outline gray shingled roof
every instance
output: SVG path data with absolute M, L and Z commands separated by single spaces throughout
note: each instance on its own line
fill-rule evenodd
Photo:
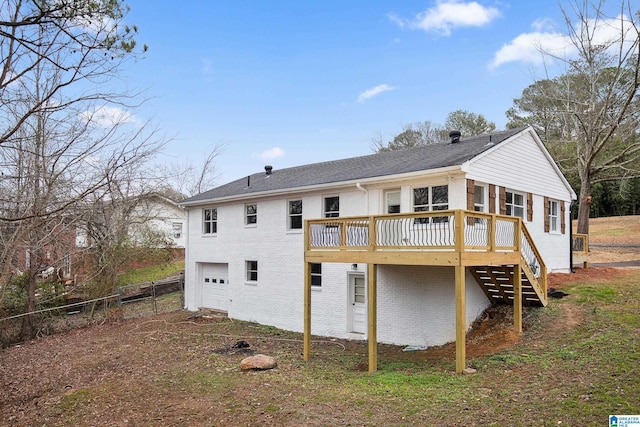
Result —
M 180 204 L 189 204 L 235 196 L 325 184 L 351 181 L 382 176 L 394 175 L 424 170 L 460 165 L 496 145 L 524 130 L 526 128 L 517 128 L 474 137 L 462 138 L 455 144 L 447 143 L 435 144 L 418 147 L 332 161 L 318 163 L 282 169 L 274 168 L 270 176 L 263 171 L 220 186 L 182 201 Z

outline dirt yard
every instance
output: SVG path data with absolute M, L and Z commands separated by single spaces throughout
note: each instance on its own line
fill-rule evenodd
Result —
M 346 425 L 408 425 L 416 423 L 410 409 L 403 410 L 403 398 L 396 402 L 397 410 L 375 408 L 366 392 L 353 392 L 341 383 L 360 381 L 366 369 L 367 343 L 333 339 L 319 339 L 313 343 L 314 360 L 303 363 L 301 335 L 231 320 L 214 313 L 191 313 L 179 311 L 169 314 L 111 322 L 42 338 L 0 351 L 0 426 L 95 426 L 173 426 L 284 425 L 297 426 Z M 467 357 L 470 361 L 511 348 L 522 337 L 513 332 L 512 308 L 503 306 L 490 311 L 477 323 L 467 339 Z M 450 344 L 424 351 L 404 352 L 399 347 L 379 345 L 379 360 L 383 367 L 419 362 L 426 364 L 446 381 L 455 382 L 460 377 L 453 374 L 456 347 Z M 553 321 L 533 334 L 525 335 L 527 348 L 544 348 L 551 334 L 569 330 L 583 322 L 584 311 L 579 304 L 561 304 L 553 308 L 560 311 Z M 549 286 L 564 290 L 572 281 L 610 279 L 624 273 L 616 268 L 578 269 L 575 275 L 555 274 L 549 276 Z M 269 354 L 278 360 L 278 369 L 261 372 L 240 372 L 239 361 L 253 353 Z M 607 259 L 627 260 L 628 252 L 607 248 Z M 521 425 L 503 417 L 500 424 L 483 423 L 481 418 L 463 418 L 481 420 L 458 425 Z M 327 403 L 321 396 L 328 386 L 341 397 Z M 638 243 L 626 232 L 614 236 L 617 242 Z M 600 233 L 595 220 L 593 241 L 606 241 L 606 233 Z M 238 339 L 251 343 L 248 349 L 233 348 Z M 480 394 L 500 386 L 477 385 Z M 640 236 L 640 217 L 631 226 Z M 601 258 L 601 251 L 593 251 L 592 264 Z M 524 319 L 527 329 L 536 316 L 532 314 Z M 431 414 L 429 420 L 440 419 L 438 414 Z M 569 374 L 559 380 L 570 382 Z M 520 372 L 524 376 L 536 373 Z

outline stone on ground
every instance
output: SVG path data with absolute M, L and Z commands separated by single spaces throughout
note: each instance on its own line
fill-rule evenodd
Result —
M 259 355 L 250 356 L 242 360 L 240 366 L 242 370 L 266 370 L 276 368 L 277 364 L 276 360 L 272 357 L 261 354 L 257 354 Z

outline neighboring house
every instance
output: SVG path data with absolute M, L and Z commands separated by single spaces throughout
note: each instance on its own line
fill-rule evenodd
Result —
M 92 210 L 88 218 L 69 218 L 53 224 L 47 224 L 47 230 L 43 235 L 45 239 L 31 245 L 26 241 L 18 246 L 11 258 L 12 269 L 16 274 L 32 269 L 40 280 L 56 279 L 69 281 L 84 277 L 92 261 L 89 249 L 94 243 L 87 228 L 91 227 L 94 232 L 106 234 L 114 230 L 119 226 L 118 221 L 124 221 L 125 229 L 133 242 L 155 247 L 170 248 L 175 258 L 183 258 L 186 239 L 184 231 L 186 219 L 184 209 L 178 206 L 177 200 L 183 196 L 166 190 L 161 193 L 154 193 L 138 199 L 129 199 L 113 206 L 108 202 L 100 202 L 99 209 Z M 11 236 L 0 236 L 3 240 Z
M 265 171 L 221 186 L 181 202 L 187 213 L 185 306 L 190 311 L 205 307 L 225 311 L 231 318 L 262 323 L 293 331 L 305 331 L 305 358 L 311 329 L 315 335 L 371 340 L 385 343 L 422 346 L 439 345 L 463 338 L 468 326 L 493 302 L 546 305 L 546 271 L 570 272 L 569 206 L 575 194 L 533 129 L 529 127 L 466 138 L 452 133 L 452 142 L 277 170 L 266 166 Z M 522 285 L 524 302 L 516 291 Z
M 132 215 L 130 233 L 134 241 L 143 239 L 144 230 L 152 230 L 163 235 L 168 243 L 173 247 L 183 249 L 185 246 L 186 238 L 184 233 L 185 221 L 185 210 L 178 206 L 177 198 L 173 197 L 171 198 L 162 194 L 154 193 L 138 203 Z
M 114 229 L 120 225 L 119 220 L 124 222 L 129 236 L 133 242 L 141 245 L 163 247 L 169 246 L 179 249 L 184 249 L 186 240 L 184 231 L 186 219 L 184 209 L 180 208 L 177 201 L 182 197 L 174 197 L 159 193 L 152 193 L 140 198 L 131 198 L 112 206 L 107 201 L 102 209 L 98 209 L 89 221 L 94 228 L 99 227 L 110 229 Z M 85 228 L 88 223 L 80 223 L 76 228 L 76 247 L 85 248 L 91 246 L 91 237 Z

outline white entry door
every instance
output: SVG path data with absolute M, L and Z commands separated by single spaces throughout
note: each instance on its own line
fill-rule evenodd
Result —
M 365 293 L 366 287 L 364 274 L 349 274 L 349 291 L 350 295 L 349 308 L 350 309 L 349 318 L 351 328 L 351 332 L 365 334 L 367 325 L 366 304 L 366 295 Z
M 224 263 L 201 263 L 201 270 L 202 300 L 202 307 L 214 309 L 222 311 L 228 311 L 230 298 L 228 274 L 228 264 Z

